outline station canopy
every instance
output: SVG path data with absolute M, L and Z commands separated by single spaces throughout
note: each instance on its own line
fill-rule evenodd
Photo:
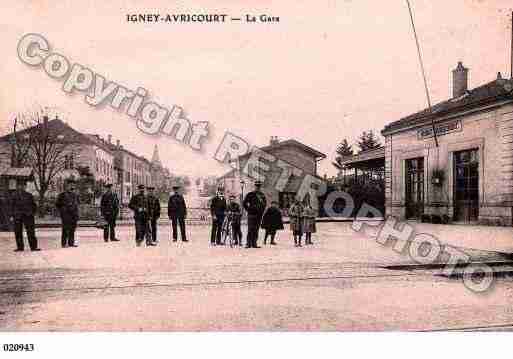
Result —
M 349 169 L 355 169 L 365 171 L 370 171 L 384 168 L 385 164 L 385 147 L 381 147 L 376 149 L 370 150 L 356 154 L 351 156 L 343 157 L 340 163 L 342 165 Z

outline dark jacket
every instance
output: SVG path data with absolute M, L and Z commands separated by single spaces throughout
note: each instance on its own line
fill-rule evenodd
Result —
M 210 209 L 212 216 L 224 216 L 227 208 L 227 203 L 225 198 L 223 196 L 222 198 L 216 195 L 211 199 L 210 204 Z
M 134 213 L 134 219 L 137 220 L 147 220 L 148 218 L 148 200 L 146 195 L 142 194 L 137 194 L 133 196 L 132 197 L 129 203 L 129 207 Z
M 269 207 L 263 216 L 262 223 L 261 227 L 267 230 L 272 230 L 272 231 L 285 229 L 284 228 L 284 227 L 282 219 L 282 214 L 280 210 L 278 208 L 274 207 Z
M 246 210 L 249 215 L 257 215 L 261 216 L 264 212 L 267 205 L 266 196 L 260 191 L 253 191 L 248 193 L 244 199 L 243 204 L 244 209 Z
M 174 193 L 176 194 L 171 195 L 168 202 L 168 217 L 171 218 L 186 218 L 187 216 L 187 209 L 185 201 L 182 195 L 180 194 Z
M 231 214 L 232 222 L 235 223 L 240 223 L 241 217 L 242 217 L 242 213 L 241 208 L 239 204 L 235 202 L 228 204 L 228 208 L 227 209 L 229 213 L 230 216 Z
M 149 218 L 152 219 L 158 219 L 160 218 L 161 210 L 160 202 L 158 198 L 156 196 L 152 195 L 147 195 Z
M 117 218 L 117 217 L 119 213 L 119 201 L 117 196 L 116 193 L 113 192 L 109 193 L 104 193 L 101 199 L 101 215 L 105 218 Z
M 24 191 L 20 191 L 16 190 L 12 194 L 9 199 L 9 216 L 13 217 L 16 219 L 18 219 L 25 215 L 26 216 L 34 216 L 37 210 L 37 206 L 34 199 L 33 195 L 28 192 Z
M 58 197 L 56 202 L 56 206 L 59 212 L 62 219 L 67 220 L 78 221 L 79 217 L 79 205 L 80 203 L 78 195 L 74 192 L 68 191 L 63 191 Z

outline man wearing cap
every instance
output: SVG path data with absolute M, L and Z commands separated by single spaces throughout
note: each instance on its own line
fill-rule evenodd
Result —
M 61 244 L 63 248 L 70 247 L 78 247 L 75 242 L 75 232 L 79 216 L 79 198 L 75 190 L 76 180 L 70 179 L 65 182 L 65 191 L 59 194 L 56 202 L 56 206 L 60 214 L 62 225 Z
M 228 215 L 231 217 L 232 231 L 234 238 L 235 243 L 242 247 L 242 240 L 241 221 L 242 213 L 240 205 L 235 200 L 236 196 L 232 194 L 229 196 L 228 211 Z
M 221 239 L 222 233 L 222 229 L 225 217 L 225 213 L 227 208 L 227 204 L 226 200 L 224 196 L 224 190 L 222 187 L 218 187 L 216 195 L 211 199 L 210 204 L 210 209 L 212 218 L 211 241 L 211 245 L 222 245 Z
M 131 198 L 129 203 L 129 207 L 134 213 L 134 217 L 136 233 L 136 246 L 140 247 L 146 236 L 146 246 L 153 246 L 155 245 L 150 239 L 147 235 L 148 227 L 148 202 L 147 197 L 145 193 L 145 186 L 141 184 L 138 187 L 139 192 Z
M 151 234 L 152 242 L 155 243 L 157 242 L 157 222 L 160 217 L 161 211 L 160 201 L 154 193 L 154 187 L 148 187 L 148 197 L 147 195 L 148 203 L 148 211 L 149 223 Z
M 258 238 L 258 234 L 263 214 L 265 210 L 267 205 L 266 198 L 264 194 L 261 190 L 262 182 L 256 180 L 255 185 L 255 190 L 247 194 L 243 201 L 243 206 L 248 214 L 248 230 L 246 248 L 260 248 L 257 244 Z
M 14 230 L 17 249 L 14 251 L 24 251 L 23 231 L 23 227 L 25 227 L 29 244 L 31 251 L 39 251 L 37 240 L 35 234 L 35 215 L 37 208 L 33 195 L 26 191 L 26 185 L 25 181 L 18 180 L 16 184 L 16 190 L 9 199 L 9 210 L 11 221 L 14 221 Z
M 187 242 L 185 222 L 187 215 L 187 208 L 186 203 L 183 196 L 179 192 L 180 186 L 175 185 L 173 188 L 174 193 L 170 197 L 168 203 L 168 216 L 172 224 L 172 229 L 173 241 L 176 242 L 178 237 L 178 224 L 180 227 L 181 239 L 183 242 Z
M 100 207 L 102 216 L 105 220 L 107 224 L 104 228 L 104 241 L 108 242 L 110 237 L 110 241 L 120 241 L 116 238 L 115 233 L 116 220 L 119 213 L 119 201 L 116 193 L 112 192 L 112 184 L 105 184 L 106 190 L 101 199 L 101 203 Z

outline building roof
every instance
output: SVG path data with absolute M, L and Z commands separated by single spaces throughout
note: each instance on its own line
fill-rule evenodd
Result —
M 95 145 L 110 153 L 114 152 L 111 146 L 100 137 L 98 135 L 86 134 L 85 134 L 92 142 Z
M 298 141 L 293 139 L 288 140 L 280 141 L 264 147 L 259 147 L 259 149 L 263 151 L 268 153 L 272 153 L 275 149 L 284 147 L 289 146 L 295 146 L 306 152 L 311 154 L 317 159 L 322 159 L 326 158 L 326 155 Z M 240 171 L 237 169 L 232 169 L 228 171 L 228 172 L 221 176 L 216 178 L 217 181 L 229 178 L 235 178 Z M 247 157 L 251 155 L 251 151 L 239 157 L 239 159 Z M 313 174 L 317 178 L 324 179 L 316 174 Z
M 145 157 L 138 155 L 122 146 L 119 147 L 115 144 L 107 142 L 103 140 L 99 141 L 103 141 L 106 146 L 111 150 L 109 151 L 118 152 L 122 152 L 127 154 L 139 160 L 148 163 L 146 164 L 150 164 L 150 161 L 145 158 Z M 94 136 L 99 136 L 97 135 L 91 135 Z
M 259 149 L 265 152 L 271 152 L 276 149 L 288 146 L 295 146 L 310 154 L 314 155 L 315 158 L 322 159 L 326 158 L 326 155 L 294 139 L 287 139 L 289 140 L 280 141 L 276 143 L 262 147 L 259 147 Z M 246 154 L 239 157 L 243 158 L 249 156 L 251 152 Z
M 326 155 L 306 145 L 305 145 L 298 141 L 293 139 L 281 141 L 263 147 L 259 147 L 259 149 L 265 152 L 269 152 L 269 153 L 278 148 L 281 148 L 287 146 L 295 146 L 306 152 L 310 153 L 317 159 L 322 159 L 326 158 Z M 239 170 L 233 169 L 223 175 L 217 178 L 217 180 L 222 180 L 226 178 L 233 178 Z M 248 157 L 251 153 L 251 151 L 243 155 L 238 158 L 239 159 Z M 317 174 L 314 175 L 318 178 Z M 236 162 L 232 160 L 231 162 Z
M 383 167 L 385 163 L 385 148 L 383 147 L 378 148 L 362 152 L 350 156 L 342 157 L 340 164 L 349 168 L 366 169 Z
M 389 124 L 382 130 L 382 134 L 385 135 L 408 128 L 420 126 L 430 123 L 432 119 L 436 119 L 440 117 L 450 115 L 488 105 L 496 104 L 505 100 L 513 100 L 513 80 L 502 79 L 499 74 L 498 78 L 491 82 L 467 91 L 463 96 L 447 100 L 434 105 L 431 112 L 427 109 L 418 112 L 405 117 Z
M 54 120 L 49 120 L 47 124 L 49 133 L 50 132 L 65 136 L 64 137 L 63 141 L 74 143 L 78 143 L 88 145 L 95 145 L 96 143 L 88 136 L 77 131 L 67 124 L 61 120 L 57 118 L 53 119 Z M 18 136 L 21 136 L 44 126 L 44 122 L 42 122 L 30 127 L 17 132 Z M 13 135 L 13 133 L 10 133 L 1 137 L 0 136 L 0 141 L 9 141 Z
M 28 179 L 32 177 L 33 176 L 33 172 L 32 168 L 28 167 L 18 168 L 7 166 L 4 164 L 0 164 L 0 177 L 19 178 L 24 178 Z

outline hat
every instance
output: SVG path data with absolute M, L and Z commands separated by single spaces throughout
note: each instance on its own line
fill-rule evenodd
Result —
M 138 189 L 145 189 L 145 186 L 142 184 L 141 183 L 138 187 Z
M 261 186 L 262 185 L 262 181 L 258 180 L 257 179 L 254 183 L 255 186 Z
M 224 187 L 220 186 L 219 185 L 217 189 L 219 190 L 217 191 L 224 192 Z
M 105 184 L 105 187 L 108 188 L 112 188 L 113 186 L 113 184 L 109 183 Z
M 77 181 L 73 178 L 68 178 L 66 181 L 67 184 L 75 184 L 76 182 Z
M 180 188 L 180 186 L 179 185 L 175 185 L 171 187 L 173 188 L 171 189 L 176 190 Z
M 153 190 L 156 188 L 152 186 L 150 186 L 146 188 L 149 190 Z

